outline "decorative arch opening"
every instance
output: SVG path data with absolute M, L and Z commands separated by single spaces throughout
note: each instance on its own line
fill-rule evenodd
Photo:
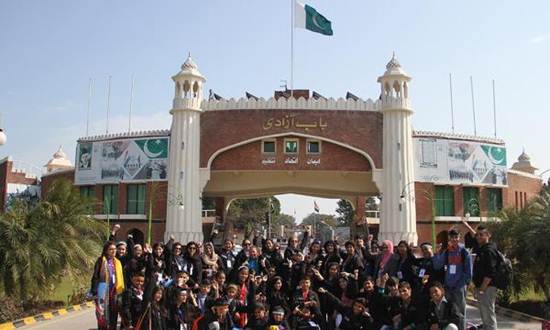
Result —
M 127 234 L 133 236 L 134 243 L 143 245 L 144 243 L 144 233 L 140 230 L 136 228 L 132 228 L 134 229 L 129 230 Z
M 388 82 L 387 81 L 384 85 L 385 94 L 386 96 L 390 96 L 392 93 L 390 86 Z
M 189 82 L 189 81 L 186 80 L 183 85 L 183 89 L 184 95 L 182 96 L 187 97 L 189 96 L 189 93 L 191 86 Z
M 181 97 L 181 86 L 179 82 L 180 81 L 176 82 L 175 90 L 175 94 L 177 98 Z
M 195 81 L 193 85 L 193 97 L 197 97 L 199 89 L 199 85 L 198 82 Z
M 399 82 L 398 81 L 394 81 L 393 86 L 393 90 L 395 94 L 396 97 L 400 97 L 401 95 L 401 86 Z
M 325 137 L 295 132 L 286 132 L 284 133 L 261 136 L 239 142 L 222 148 L 211 154 L 208 160 L 206 168 L 210 169 L 215 158 L 219 155 L 226 151 L 247 144 L 258 141 L 286 136 L 300 137 L 314 139 L 334 144 L 341 147 L 348 149 L 357 153 L 365 157 L 369 163 L 371 170 L 375 170 L 377 168 L 371 156 L 365 151 L 350 145 L 334 140 Z

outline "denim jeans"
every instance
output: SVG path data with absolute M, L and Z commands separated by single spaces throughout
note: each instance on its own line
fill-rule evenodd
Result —
M 497 294 L 497 288 L 493 286 L 489 286 L 484 292 L 485 293 L 480 293 L 479 288 L 475 288 L 475 296 L 479 303 L 478 306 L 481 316 L 484 330 L 497 330 L 497 322 L 495 308 L 495 302 Z
M 466 330 L 466 286 L 459 288 L 446 288 L 445 293 L 446 299 L 450 302 L 454 303 L 457 307 L 460 313 L 459 324 L 457 324 L 458 330 Z

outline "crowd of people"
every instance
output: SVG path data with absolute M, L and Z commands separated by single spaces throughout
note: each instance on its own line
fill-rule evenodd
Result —
M 165 243 L 156 243 L 152 246 L 135 244 L 130 235 L 126 241 L 114 242 L 119 226 L 115 225 L 111 238 L 104 246 L 102 256 L 96 261 L 90 292 L 96 299 L 96 312 L 99 329 L 129 329 L 182 330 L 249 329 L 253 330 L 326 329 L 356 330 L 375 329 L 430 329 L 466 329 L 466 294 L 468 285 L 473 282 L 480 309 L 484 329 L 497 329 L 494 306 L 497 288 L 496 281 L 499 254 L 494 244 L 490 242 L 490 231 L 481 226 L 467 234 L 468 249 L 461 243 L 461 233 L 455 229 L 448 230 L 448 240 L 436 247 L 427 242 L 415 247 L 403 240 L 396 245 L 389 240 L 377 241 L 370 235 L 340 244 L 334 240 L 323 242 L 312 238 L 308 228 L 301 237 L 289 237 L 287 246 L 282 247 L 270 238 L 256 237 L 252 240 L 244 239 L 237 254 L 234 242 L 227 238 L 219 249 L 211 242 L 189 242 L 184 245 L 171 239 Z

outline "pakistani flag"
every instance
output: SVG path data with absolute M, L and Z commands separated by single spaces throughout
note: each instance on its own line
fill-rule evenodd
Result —
M 295 0 L 295 11 L 294 26 L 298 28 L 303 28 L 308 30 L 326 35 L 334 35 L 331 27 L 331 22 L 318 12 L 312 7 L 306 4 L 303 4 Z

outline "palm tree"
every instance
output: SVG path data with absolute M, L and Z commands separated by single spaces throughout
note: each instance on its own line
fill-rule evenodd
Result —
M 45 198 L 35 206 L 31 206 L 23 201 L 15 201 L 7 212 L 0 217 L 0 279 L 5 293 L 10 296 L 19 296 L 24 302 L 30 297 L 35 298 L 47 292 L 66 274 L 76 279 L 80 275 L 89 274 L 95 256 L 99 255 L 101 245 L 104 240 L 105 225 L 85 214 L 90 210 L 91 200 L 83 198 L 68 180 L 58 180 L 52 185 Z

